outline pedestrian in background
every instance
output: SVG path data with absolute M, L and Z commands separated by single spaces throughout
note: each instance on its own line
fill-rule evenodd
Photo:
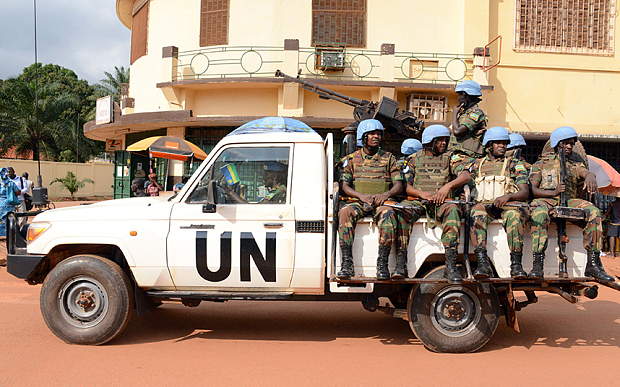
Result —
M 616 197 L 610 204 L 606 212 L 610 217 L 610 224 L 609 229 L 607 235 L 609 238 L 609 246 L 610 256 L 614 258 L 618 256 L 616 253 L 616 244 L 615 242 L 620 235 L 620 200 L 619 201 Z
M 150 183 L 146 189 L 146 192 L 151 196 L 159 196 L 159 191 L 163 190 L 163 188 L 161 184 L 157 182 L 156 175 L 155 173 L 152 173 L 148 175 Z
M 8 169 L 3 167 L 0 171 L 0 239 L 6 239 L 6 218 L 8 213 L 14 210 L 14 208 L 19 202 L 18 196 L 20 192 L 16 185 L 12 182 L 8 176 Z M 6 258 L 2 258 L 0 261 L 0 266 L 4 266 L 6 263 Z
M 10 180 L 15 184 L 20 192 L 18 195 L 19 203 L 15 208 L 15 212 L 27 212 L 27 209 L 25 201 L 25 195 L 30 195 L 26 181 L 23 177 L 16 175 L 14 168 L 9 166 L 7 169 L 7 175 Z M 27 217 L 19 217 L 19 227 L 23 226 L 27 221 Z
M 33 188 L 34 184 L 32 181 L 28 180 L 29 176 L 28 172 L 23 172 L 22 177 L 25 179 L 27 187 L 27 192 L 28 193 L 24 194 L 26 208 L 29 212 L 32 208 L 32 202 Z

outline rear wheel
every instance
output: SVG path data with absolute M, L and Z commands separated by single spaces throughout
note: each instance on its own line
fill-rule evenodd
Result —
M 115 262 L 96 256 L 75 256 L 59 263 L 47 276 L 41 289 L 40 304 L 43 318 L 52 332 L 67 343 L 94 345 L 102 344 L 110 340 L 120 333 L 129 320 L 134 304 L 133 287 L 126 273 Z
M 435 352 L 473 352 L 485 345 L 495 332 L 499 319 L 499 300 L 494 288 L 489 284 L 476 283 L 460 284 L 439 284 L 426 283 L 413 287 L 408 302 L 408 313 L 411 327 L 413 331 L 426 347 Z M 424 277 L 427 278 L 443 278 L 443 267 L 437 267 Z

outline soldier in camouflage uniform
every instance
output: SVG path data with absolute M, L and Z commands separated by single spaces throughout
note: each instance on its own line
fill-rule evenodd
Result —
M 444 203 L 445 199 L 454 198 L 454 190 L 470 181 L 469 173 L 456 165 L 451 154 L 446 149 L 450 134 L 449 130 L 443 125 L 432 125 L 424 130 L 422 137 L 423 148 L 409 158 L 408 167 L 406 193 L 415 200 L 406 200 L 401 203 L 417 208 L 402 211 L 403 227 L 398 236 L 400 245 L 402 250 L 397 251 L 396 268 L 392 278 L 407 277 L 407 250 L 410 234 L 410 225 L 417 221 L 422 214 L 427 214 L 429 224 L 433 227 L 436 220 L 442 223 L 442 232 L 441 241 L 446 252 L 446 267 L 443 275 L 452 283 L 462 282 L 462 278 L 456 266 L 460 232 L 461 214 L 458 205 L 451 203 Z
M 603 233 L 600 213 L 599 209 L 587 201 L 576 198 L 578 189 L 586 189 L 591 193 L 596 192 L 597 184 L 595 175 L 587 169 L 583 163 L 576 161 L 570 157 L 578 134 L 572 127 L 560 127 L 552 132 L 550 139 L 550 145 L 555 151 L 547 155 L 543 156 L 533 165 L 529 178 L 534 195 L 537 199 L 532 202 L 531 227 L 533 250 L 533 268 L 528 277 L 536 279 L 542 279 L 544 275 L 543 269 L 547 242 L 547 230 L 554 212 L 554 208 L 560 204 L 560 194 L 565 191 L 568 207 L 584 209 L 586 225 L 583 230 L 584 237 L 583 242 L 588 257 L 585 274 L 601 281 L 614 281 L 614 278 L 606 273 L 600 260 Z M 566 164 L 566 177 L 565 181 L 560 181 L 560 159 L 559 152 L 564 152 Z
M 355 200 L 343 206 L 339 212 L 339 233 L 342 261 L 341 269 L 336 276 L 341 279 L 346 279 L 354 276 L 354 269 L 352 257 L 352 248 L 357 220 L 372 214 L 379 230 L 379 248 L 377 262 L 377 280 L 386 280 L 390 278 L 388 268 L 388 259 L 395 236 L 396 228 L 396 221 L 394 211 L 391 207 L 383 205 L 386 200 L 397 196 L 402 190 L 402 176 L 396 165 L 396 159 L 392 154 L 378 148 L 383 137 L 383 126 L 378 120 L 370 119 L 361 122 L 358 127 L 358 136 L 361 132 L 363 148 L 349 155 L 343 165 L 343 173 L 341 178 L 343 194 Z
M 526 161 L 523 157 L 523 151 L 526 146 L 527 145 L 523 136 L 517 133 L 512 133 L 508 136 L 510 137 L 510 142 L 508 145 L 507 149 L 505 156 L 508 157 L 512 157 L 516 159 L 521 161 L 528 172 L 528 174 L 531 169 L 531 164 Z
M 456 85 L 455 90 L 458 94 L 458 104 L 453 110 L 452 133 L 448 147 L 448 151 L 453 153 L 456 166 L 470 165 L 475 159 L 484 156 L 484 148 L 482 144 L 483 137 L 486 130 L 487 122 L 487 117 L 483 111 L 479 108 L 478 104 L 481 100 L 482 93 L 480 86 L 476 81 L 463 81 Z
M 485 134 L 483 142 L 488 155 L 478 159 L 471 166 L 469 171 L 476 185 L 476 199 L 478 203 L 471 210 L 471 238 L 478 263 L 477 269 L 474 273 L 474 278 L 479 279 L 492 277 L 493 272 L 487 253 L 487 228 L 491 220 L 501 218 L 503 226 L 506 231 L 511 258 L 511 277 L 517 279 L 526 279 L 527 275 L 522 266 L 522 256 L 524 236 L 524 226 L 529 215 L 529 210 L 525 203 L 529 195 L 528 174 L 522 162 L 514 158 L 505 156 L 507 146 L 510 140 L 508 131 L 502 127 L 491 127 Z
M 411 227 L 407 215 L 402 211 L 395 211 L 396 221 L 397 226 L 395 244 L 397 259 L 397 263 L 396 268 L 391 277 L 393 279 L 400 279 L 409 277 L 406 267 L 407 257 L 407 250 Z M 411 156 L 423 148 L 422 143 L 416 139 L 405 139 L 401 146 L 401 154 L 403 155 L 397 162 L 397 166 L 403 177 L 403 184 L 406 184 L 409 171 L 408 163 Z

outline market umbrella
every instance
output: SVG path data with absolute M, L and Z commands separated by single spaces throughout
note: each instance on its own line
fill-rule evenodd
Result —
M 606 195 L 620 197 L 620 174 L 611 166 L 605 161 L 595 157 L 588 155 L 589 166 L 589 170 L 596 175 L 597 183 L 600 194 Z
M 163 158 L 184 161 L 192 157 L 203 160 L 206 158 L 207 154 L 194 144 L 183 139 L 169 136 L 154 136 L 139 141 L 127 147 L 127 150 L 131 152 L 143 152 L 147 151 L 151 157 Z
M 274 132 L 309 132 L 314 133 L 314 130 L 304 123 L 295 119 L 283 117 L 267 117 L 251 121 L 241 126 L 227 135 L 232 135 L 253 133 Z

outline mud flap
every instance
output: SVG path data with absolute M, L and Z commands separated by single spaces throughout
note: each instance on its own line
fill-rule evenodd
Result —
M 517 303 L 515 299 L 512 287 L 512 284 L 509 284 L 506 293 L 504 303 L 506 307 L 505 313 L 505 317 L 508 328 L 509 327 L 520 333 L 520 330 L 516 314 L 516 305 Z

